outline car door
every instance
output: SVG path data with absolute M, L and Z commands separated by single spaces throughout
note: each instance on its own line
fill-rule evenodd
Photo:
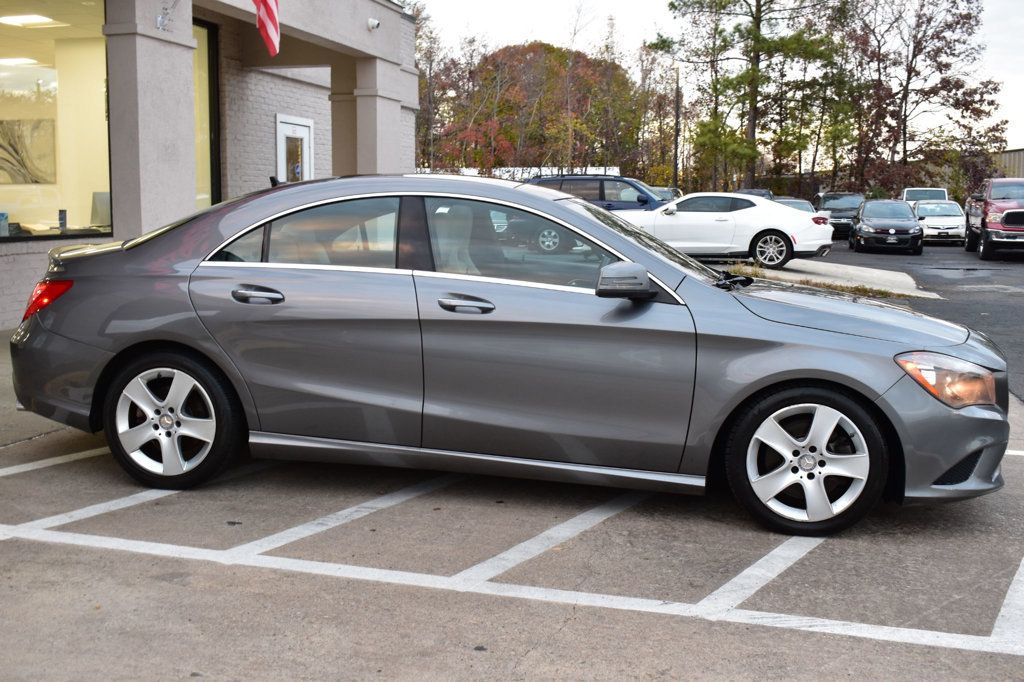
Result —
M 190 281 L 190 295 L 201 321 L 242 373 L 256 406 L 262 431 L 340 439 L 416 446 L 420 444 L 422 394 L 422 356 L 416 298 L 411 270 L 396 270 L 396 237 L 400 200 L 395 197 L 377 197 L 321 204 L 281 216 L 233 241 L 197 268 Z
M 732 198 L 728 197 L 701 195 L 682 200 L 676 206 L 675 214 L 668 215 L 661 211 L 655 222 L 655 236 L 681 251 L 691 254 L 723 254 L 735 249 L 732 246 L 735 229 L 735 221 L 731 211 Z
M 424 386 L 423 447 L 500 456 L 661 471 L 677 471 L 686 437 L 695 371 L 695 332 L 689 309 L 666 296 L 667 302 L 639 302 L 599 298 L 593 294 L 600 267 L 619 258 L 583 236 L 576 237 L 580 245 L 570 253 L 546 254 L 495 243 L 487 217 L 496 205 L 462 198 L 424 197 L 435 270 L 414 272 L 423 338 Z M 532 211 L 503 205 L 511 220 L 556 224 Z
M 646 209 L 650 203 L 647 196 L 631 184 L 620 180 L 603 180 L 603 199 L 600 205 L 609 210 Z

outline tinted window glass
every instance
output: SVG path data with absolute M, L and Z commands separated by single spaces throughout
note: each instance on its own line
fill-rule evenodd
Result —
M 605 201 L 636 202 L 640 195 L 640 191 L 631 185 L 622 181 L 612 180 L 604 180 Z
M 333 203 L 303 210 L 275 220 L 270 227 L 268 261 L 274 263 L 331 265 L 394 268 L 396 257 L 396 227 L 399 204 L 399 198 L 370 198 Z
M 736 211 L 754 207 L 756 205 L 748 200 L 735 198 L 732 199 L 731 208 L 732 211 Z
M 864 196 L 859 194 L 843 195 L 829 195 L 827 194 L 822 196 L 822 209 L 857 209 L 864 200 Z
M 550 179 L 545 179 L 539 180 L 536 184 L 540 186 L 555 189 L 559 189 L 561 179 L 557 178 L 552 178 Z
M 600 181 L 595 179 L 591 180 L 580 179 L 572 180 L 567 179 L 562 182 L 561 190 L 587 200 L 599 200 L 600 196 Z
M 905 202 L 899 202 L 881 202 L 875 203 L 871 202 L 865 203 L 862 213 L 864 218 L 897 219 L 911 220 L 916 219 L 909 205 Z
M 1024 199 L 1024 184 L 1012 183 L 993 183 L 989 199 L 996 200 Z
M 685 200 L 676 206 L 678 211 L 697 212 L 727 212 L 731 210 L 732 198 L 728 197 L 706 196 L 701 196 Z
M 245 234 L 232 242 L 211 257 L 210 260 L 217 261 L 240 262 L 261 262 L 262 255 L 263 238 L 265 227 L 261 227 Z
M 600 268 L 618 258 L 567 228 L 528 212 L 508 207 L 470 200 L 426 197 L 425 202 L 435 267 L 438 272 L 462 274 L 593 289 L 596 285 Z M 496 216 L 504 216 L 506 226 L 499 241 Z

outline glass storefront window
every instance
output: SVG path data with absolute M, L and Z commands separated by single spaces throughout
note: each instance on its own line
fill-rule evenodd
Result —
M 45 5 L 45 17 L 34 17 L 34 23 L 0 21 L 0 240 L 47 239 L 111 234 L 106 76 L 106 43 L 102 34 L 104 2 L 85 3 L 78 0 L 52 0 Z M 10 14 L 0 4 L 0 19 Z

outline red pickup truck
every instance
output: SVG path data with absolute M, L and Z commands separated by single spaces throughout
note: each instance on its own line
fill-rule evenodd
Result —
M 984 181 L 981 193 L 971 194 L 965 205 L 965 212 L 967 216 L 965 249 L 970 252 L 977 251 L 981 260 L 992 260 L 997 250 L 1016 248 L 1024 249 L 1024 178 L 995 178 Z

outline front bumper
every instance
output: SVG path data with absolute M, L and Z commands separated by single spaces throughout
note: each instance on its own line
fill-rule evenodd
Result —
M 1009 424 L 1006 410 L 1001 406 L 973 406 L 956 410 L 948 407 L 930 395 L 908 376 L 904 376 L 875 402 L 892 421 L 900 438 L 904 456 L 904 502 L 908 504 L 966 499 L 996 491 L 1004 485 L 1000 467 L 1009 439 Z
M 90 420 L 93 392 L 102 370 L 114 355 L 49 331 L 33 316 L 21 324 L 15 331 L 10 340 L 14 388 L 17 402 L 26 410 L 82 430 L 91 431 Z
M 1012 231 L 989 228 L 988 233 L 990 243 L 996 243 L 1002 246 L 1013 248 L 1024 248 L 1024 231 Z
M 965 239 L 965 227 L 961 226 L 962 227 L 944 229 L 927 227 L 927 225 L 924 229 L 923 235 L 925 240 L 946 241 L 961 241 Z
M 888 249 L 904 249 L 916 248 L 922 244 L 922 234 L 910 235 L 891 235 L 883 233 L 869 233 L 867 234 L 857 233 L 854 238 L 861 244 L 867 248 Z

